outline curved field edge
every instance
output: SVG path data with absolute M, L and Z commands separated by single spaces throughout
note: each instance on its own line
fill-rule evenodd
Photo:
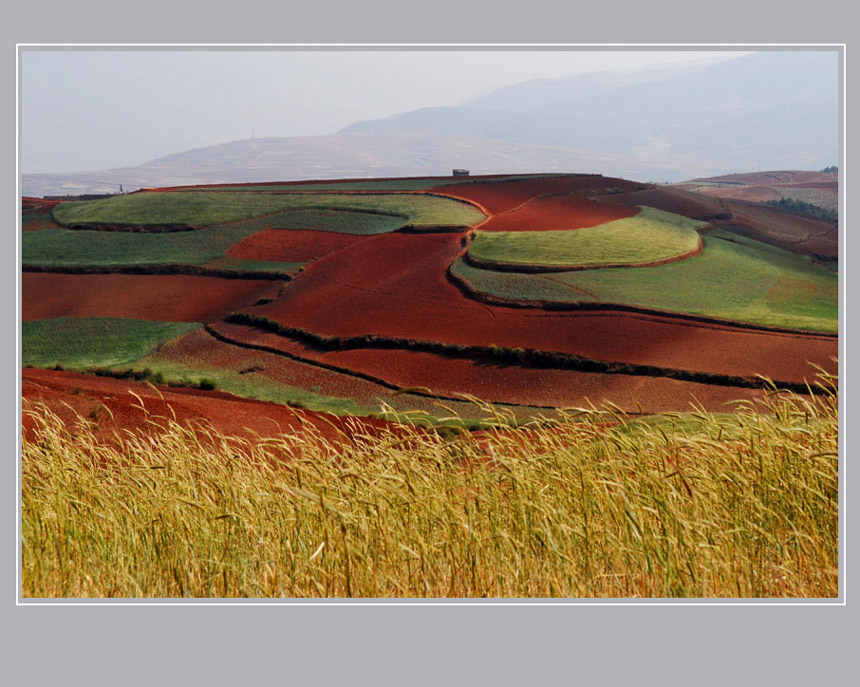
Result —
M 468 296 L 495 305 L 544 308 L 549 310 L 634 308 L 641 312 L 669 313 L 700 317 L 712 322 L 732 323 L 771 330 L 835 334 L 838 330 L 838 275 L 796 254 L 721 230 L 714 230 L 703 235 L 703 252 L 687 260 L 641 269 L 605 269 L 582 271 L 565 271 L 552 274 L 518 274 L 478 268 L 459 258 L 449 268 L 449 276 Z
M 517 268 L 540 270 L 547 268 L 569 269 L 595 267 L 652 265 L 696 255 L 701 249 L 701 238 L 697 230 L 706 227 L 705 223 L 643 206 L 637 215 L 591 227 L 569 230 L 517 232 L 475 231 L 473 241 L 467 253 L 470 260 L 481 265 L 495 266 L 499 269 L 513 269 Z
M 839 595 L 838 400 L 835 395 L 815 402 L 787 395 L 772 398 L 764 409 L 741 408 L 735 417 L 697 413 L 695 420 L 607 428 L 595 414 L 582 413 L 566 422 L 520 431 L 445 434 L 400 428 L 371 432 L 355 428 L 354 441 L 341 444 L 333 461 L 331 444 L 308 432 L 260 442 L 208 432 L 208 438 L 170 421 L 156 438 L 126 434 L 98 451 L 98 462 L 85 447 L 98 445 L 90 424 L 71 429 L 43 405 L 23 410 L 35 431 L 21 441 L 21 594 L 27 598 L 76 597 L 476 597 L 835 598 Z
M 281 194 L 254 193 L 166 192 L 162 193 L 137 193 L 100 200 L 58 204 L 53 210 L 54 217 L 61 225 L 85 225 L 89 223 L 112 225 L 170 225 L 175 224 L 202 226 L 247 220 L 290 210 L 347 210 L 404 217 L 407 224 L 445 224 L 472 225 L 485 218 L 471 205 L 447 197 L 421 193 L 363 194 L 329 193 Z

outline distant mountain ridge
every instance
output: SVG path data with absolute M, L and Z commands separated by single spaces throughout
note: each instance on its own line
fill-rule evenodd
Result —
M 691 157 L 712 160 L 727 168 L 750 163 L 770 168 L 817 168 L 838 157 L 838 90 L 836 53 L 756 53 L 671 77 L 654 80 L 654 76 L 616 86 L 596 82 L 589 76 L 520 84 L 472 101 L 461 107 L 425 108 L 383 119 L 355 123 L 339 132 L 343 134 L 406 131 L 475 135 L 534 144 L 584 148 L 638 157 L 647 154 L 681 162 Z M 833 75 L 832 82 L 819 78 L 824 69 Z
M 612 72 L 523 82 L 474 97 L 461 106 L 424 108 L 382 119 L 354 123 L 332 136 L 250 139 L 181 152 L 129 168 L 80 172 L 23 175 L 23 195 L 36 195 L 108 191 L 146 186 L 359 177 L 444 175 L 457 166 L 479 174 L 531 172 L 593 172 L 643 181 L 673 181 L 759 169 L 819 169 L 838 161 L 838 57 L 836 52 L 759 52 L 714 64 L 667 69 Z

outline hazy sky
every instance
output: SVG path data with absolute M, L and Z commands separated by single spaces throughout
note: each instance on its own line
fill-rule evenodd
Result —
M 456 105 L 480 93 L 528 79 L 560 77 L 596 71 L 735 57 L 740 52 L 668 51 L 484 51 L 400 50 L 396 51 L 296 50 L 51 50 L 31 48 L 21 52 L 21 168 L 24 173 L 76 171 L 131 166 L 185 150 L 246 138 L 327 135 L 355 121 L 384 117 L 422 107 Z

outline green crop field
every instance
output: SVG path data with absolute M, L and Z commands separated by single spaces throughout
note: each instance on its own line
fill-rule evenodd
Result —
M 357 195 L 330 193 L 298 194 L 183 192 L 164 193 L 139 193 L 86 202 L 62 203 L 55 208 L 54 216 L 59 223 L 65 225 L 95 224 L 142 225 L 184 224 L 194 226 L 203 226 L 251 219 L 288 210 L 313 209 L 366 211 L 403 217 L 403 224 L 425 225 L 446 224 L 471 225 L 481 221 L 485 216 L 471 205 L 435 196 L 411 194 L 365 194 Z
M 205 193 L 149 193 L 123 196 L 97 201 L 60 204 L 55 211 L 62 223 L 69 225 L 104 224 L 131 225 L 153 225 L 176 224 L 198 225 L 215 224 L 198 230 L 150 233 L 80 229 L 50 229 L 24 233 L 22 239 L 23 264 L 49 266 L 123 266 L 167 263 L 201 265 L 224 259 L 226 251 L 241 240 L 267 228 L 319 230 L 368 235 L 389 232 L 407 224 L 418 226 L 475 224 L 485 216 L 468 204 L 433 196 L 398 194 L 353 196 L 336 194 L 274 195 L 246 193 L 225 194 Z
M 504 265 L 591 266 L 645 263 L 670 258 L 695 250 L 699 244 L 699 236 L 696 230 L 706 224 L 644 206 L 636 216 L 606 223 L 598 226 L 567 231 L 499 232 L 477 231 L 468 255 L 484 262 Z
M 375 235 L 394 231 L 407 223 L 407 215 L 373 213 L 350 210 L 335 210 L 320 208 L 305 208 L 303 209 L 290 210 L 270 217 L 255 220 L 262 228 L 324 231 L 360 235 Z
M 478 290 L 498 297 L 519 300 L 542 300 L 575 302 L 600 300 L 766 325 L 836 333 L 838 326 L 838 278 L 836 274 L 810 262 L 804 257 L 722 230 L 716 230 L 705 235 L 703 252 L 697 257 L 659 266 L 642 268 L 611 268 L 538 275 L 509 274 L 474 268 L 459 260 L 454 266 L 454 273 Z
M 169 233 L 138 233 L 58 229 L 23 233 L 22 238 L 22 264 L 27 265 L 64 266 L 113 266 L 163 264 L 178 264 L 201 265 L 224 256 L 226 251 L 235 244 L 260 230 L 256 226 L 237 225 L 221 225 L 200 230 Z
M 118 318 L 60 318 L 49 320 L 26 321 L 22 323 L 22 364 L 40 367 L 59 365 L 75 368 L 106 367 L 131 363 L 152 353 L 165 342 L 201 326 L 195 323 L 170 323 Z

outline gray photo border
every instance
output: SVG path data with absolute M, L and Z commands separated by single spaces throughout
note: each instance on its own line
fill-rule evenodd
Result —
M 840 598 L 827 608 L 802 602 L 745 603 L 739 602 L 634 604 L 609 601 L 575 605 L 515 603 L 508 605 L 381 602 L 262 604 L 126 604 L 63 602 L 50 604 L 20 603 L 14 574 L 10 583 L 7 573 L 18 568 L 17 502 L 14 531 L 3 539 L 8 565 L 1 567 L 4 594 L 17 593 L 3 607 L 3 629 L 12 639 L 3 653 L 14 666 L 36 668 L 40 676 L 50 674 L 49 655 L 60 675 L 134 683 L 196 674 L 219 681 L 282 675 L 284 680 L 303 674 L 325 685 L 335 676 L 334 659 L 348 667 L 343 677 L 381 679 L 406 658 L 417 675 L 403 671 L 401 681 L 465 681 L 459 670 L 480 656 L 486 662 L 475 672 L 483 679 L 534 683 L 581 678 L 586 667 L 605 682 L 652 677 L 664 682 L 761 681 L 788 684 L 846 677 L 842 670 L 855 661 L 849 648 L 847 478 L 846 457 L 852 430 L 846 425 L 847 341 L 847 255 L 848 137 L 842 135 L 840 161 L 840 235 L 843 267 L 840 271 L 840 560 Z M 689 33 L 685 24 L 666 27 L 662 10 L 675 3 L 662 0 L 644 17 L 631 8 L 622 8 L 638 19 L 624 30 L 562 31 L 552 25 L 535 28 L 512 11 L 487 23 L 488 11 L 441 1 L 422 19 L 422 30 L 403 33 L 399 25 L 365 27 L 355 16 L 379 20 L 368 8 L 344 10 L 345 21 L 333 29 L 324 22 L 334 9 L 321 7 L 309 23 L 304 8 L 299 25 L 278 35 L 254 22 L 237 23 L 233 13 L 220 13 L 217 29 L 203 30 L 195 18 L 205 7 L 186 12 L 161 1 L 124 9 L 114 16 L 116 6 L 49 8 L 14 9 L 12 25 L 3 30 L 8 82 L 10 49 L 25 45 L 234 44 L 254 45 L 315 44 L 315 50 L 356 43 L 378 47 L 404 35 L 398 50 L 421 44 L 491 45 L 531 44 L 540 50 L 560 45 L 667 47 L 752 49 L 815 46 L 841 49 L 843 76 L 853 55 L 845 38 L 808 42 L 845 31 L 825 31 L 800 8 L 796 22 L 775 21 L 769 12 L 760 17 L 742 2 L 723 8 L 728 19 L 743 11 L 745 23 L 726 31 L 727 21 L 714 20 L 713 30 Z M 15 437 L 16 455 L 20 455 L 20 362 L 17 327 L 15 352 L 4 341 L 7 437 Z M 604 26 L 612 8 L 549 9 L 539 5 L 534 12 L 569 13 L 578 25 Z M 6 250 L 15 256 L 16 269 L 3 273 L 16 300 L 2 303 L 20 321 L 18 240 Z M 4 168 L 4 189 L 16 191 L 6 215 L 20 227 L 18 172 Z M 237 657 L 253 658 L 255 665 L 219 665 L 231 643 Z M 6 160 L 16 159 L 17 145 L 9 146 L 9 106 L 4 111 Z M 18 484 L 17 462 L 7 461 L 6 485 Z M 406 19 L 402 5 L 380 2 L 395 19 Z M 821 2 L 818 11 L 838 23 L 839 9 Z M 852 95 L 849 88 L 841 103 L 842 132 Z M 478 25 L 483 13 L 483 31 L 462 29 Z M 145 657 L 157 645 L 157 659 Z M 201 661 L 184 668 L 187 657 Z M 157 19 L 171 16 L 169 27 Z M 175 665 L 179 673 L 160 672 Z M 693 668 L 687 659 L 705 662 Z

